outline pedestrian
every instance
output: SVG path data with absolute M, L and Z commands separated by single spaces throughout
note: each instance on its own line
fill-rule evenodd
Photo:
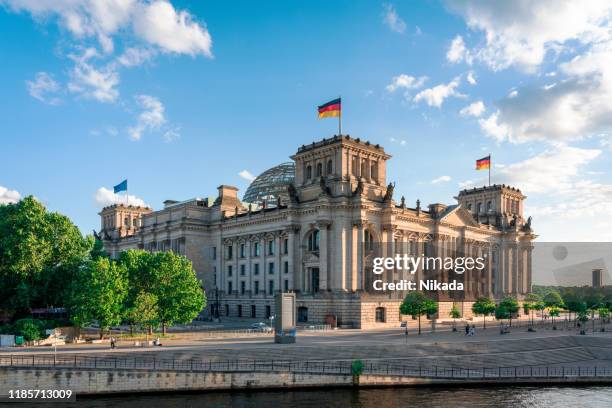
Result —
M 114 349 L 115 347 L 115 341 L 114 337 L 111 337 L 110 339 L 110 343 L 111 349 Z
M 469 334 L 470 328 L 469 324 L 466 323 L 465 330 L 465 335 L 467 336 Z

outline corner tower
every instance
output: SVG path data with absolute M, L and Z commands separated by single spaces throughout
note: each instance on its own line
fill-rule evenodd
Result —
M 119 204 L 115 204 L 103 208 L 99 214 L 101 218 L 101 229 L 100 233 L 104 240 L 108 239 L 113 240 L 130 236 L 135 235 L 141 226 L 141 217 L 152 212 L 151 208 L 145 207 Z
M 348 135 L 337 135 L 332 138 L 306 145 L 302 145 L 291 158 L 295 161 L 295 186 L 299 191 L 301 200 L 308 200 L 316 198 L 320 192 L 320 185 L 323 180 L 334 196 L 351 196 L 358 184 L 362 184 L 364 193 L 371 199 L 382 196 L 386 189 L 386 162 L 390 157 L 380 145 L 352 138 Z
M 503 184 L 463 190 L 460 192 L 458 197 L 456 197 L 460 205 L 470 212 L 478 222 L 504 228 L 511 226 L 521 226 L 525 224 L 523 213 L 524 209 L 523 202 L 526 198 L 519 189 Z

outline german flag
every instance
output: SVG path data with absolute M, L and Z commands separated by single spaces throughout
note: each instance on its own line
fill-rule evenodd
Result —
M 491 157 L 490 155 L 476 161 L 476 170 L 483 170 L 490 169 Z
M 339 117 L 341 114 L 341 98 L 338 98 L 322 105 L 318 106 L 318 118 Z

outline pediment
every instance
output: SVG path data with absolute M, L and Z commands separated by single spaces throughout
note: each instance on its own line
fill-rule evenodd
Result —
M 479 223 L 475 220 L 471 213 L 464 208 L 460 205 L 457 205 L 441 217 L 440 220 L 454 225 L 461 226 L 467 226 L 478 227 Z

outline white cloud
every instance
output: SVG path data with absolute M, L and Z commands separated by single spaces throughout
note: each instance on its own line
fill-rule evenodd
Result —
M 96 203 L 100 206 L 106 206 L 114 204 L 124 204 L 127 202 L 131 205 L 149 207 L 141 198 L 133 195 L 128 195 L 127 200 L 125 194 L 118 194 L 114 193 L 112 189 L 108 189 L 104 187 L 100 187 L 96 192 L 94 198 Z
M 470 53 L 467 49 L 464 42 L 462 36 L 457 35 L 452 41 L 448 49 L 446 56 L 447 60 L 452 63 L 458 63 L 464 61 L 469 64 L 473 63 L 472 62 L 472 57 Z
M 392 137 L 389 139 L 391 143 L 397 143 L 401 146 L 403 146 L 407 145 L 407 141 L 404 139 L 397 139 L 393 137 Z
M 475 75 L 473 71 L 469 71 L 466 77 L 467 82 L 471 85 L 476 85 L 477 83 L 477 81 Z
M 177 127 L 178 128 L 168 129 L 164 132 L 163 137 L 164 141 L 168 143 L 174 142 L 180 138 L 179 128 Z
M 601 150 L 595 149 L 585 149 L 563 145 L 559 145 L 524 161 L 508 165 L 497 171 L 497 176 L 501 181 L 518 187 L 526 193 L 555 193 L 564 194 L 572 191 L 579 179 L 581 168 L 601 155 Z
M 0 204 L 7 204 L 14 203 L 20 200 L 21 196 L 20 193 L 14 190 L 10 190 L 6 187 L 0 186 Z
M 171 4 L 164 0 L 159 0 L 142 6 L 140 11 L 134 18 L 134 29 L 137 34 L 151 44 L 158 46 L 164 51 L 173 53 L 195 55 L 201 54 L 212 59 L 212 39 L 206 28 L 195 21 L 191 15 L 185 11 L 177 12 Z
M 61 99 L 53 95 L 60 91 L 60 85 L 54 80 L 53 76 L 45 72 L 38 72 L 33 81 L 27 79 L 26 83 L 29 94 L 36 99 L 50 105 L 56 105 L 60 103 Z
M 212 57 L 212 39 L 205 26 L 199 23 L 186 11 L 177 11 L 168 0 L 95 0 L 0 0 L 0 4 L 4 4 L 16 12 L 28 12 L 38 19 L 56 18 L 61 26 L 66 29 L 77 39 L 95 38 L 99 41 L 101 48 L 107 52 L 113 52 L 112 36 L 131 28 L 136 37 L 167 52 Z
M 444 183 L 448 182 L 452 180 L 450 176 L 444 175 L 430 181 L 432 182 L 431 183 L 431 184 L 435 184 Z
M 71 59 L 76 63 L 70 73 L 70 80 L 68 84 L 68 90 L 89 99 L 93 99 L 105 103 L 110 103 L 115 102 L 119 95 L 119 91 L 116 89 L 119 83 L 119 75 L 112 63 L 98 69 L 90 62 L 98 56 L 97 50 L 88 47 L 81 56 L 71 55 Z
M 457 77 L 447 84 L 440 84 L 434 87 L 423 90 L 416 95 L 413 100 L 416 102 L 424 101 L 427 105 L 440 108 L 445 99 L 452 96 L 459 97 L 465 96 L 456 91 L 456 89 L 460 83 L 460 78 Z
M 119 95 L 117 88 L 120 81 L 118 68 L 138 66 L 160 53 L 185 54 L 192 56 L 202 55 L 212 59 L 212 39 L 204 24 L 198 21 L 186 10 L 178 10 L 167 0 L 0 0 L 0 5 L 12 12 L 30 14 L 39 23 L 57 23 L 70 39 L 65 42 L 71 50 L 70 58 L 75 64 L 69 71 L 68 91 L 90 99 L 108 103 L 116 101 Z M 28 84 L 31 95 L 41 100 L 44 90 L 60 89 L 58 84 L 50 81 L 51 76 L 40 79 L 46 82 Z M 115 42 L 118 38 L 117 44 L 131 44 L 116 56 Z M 58 99 L 44 99 L 44 101 L 55 103 Z
M 387 85 L 385 89 L 389 92 L 394 92 L 401 89 L 406 90 L 417 89 L 423 86 L 427 78 L 426 76 L 416 77 L 410 75 L 404 74 L 400 74 L 400 75 L 393 77 L 391 84 Z
M 592 179 L 593 174 L 585 168 L 601 156 L 601 150 L 572 147 L 564 144 L 558 144 L 525 160 L 507 165 L 500 168 L 496 166 L 493 172 L 493 183 L 503 183 L 519 188 L 527 197 L 525 215 L 534 217 L 535 230 L 542 240 L 564 240 L 568 241 L 585 240 L 596 241 L 603 238 L 603 235 L 594 232 L 592 226 L 607 218 L 612 210 L 612 184 L 605 184 Z M 459 184 L 462 189 L 486 184 L 486 177 L 478 180 L 468 180 Z
M 383 20 L 384 24 L 388 26 L 392 31 L 399 33 L 404 33 L 406 29 L 406 24 L 399 16 L 396 11 L 394 6 L 390 4 L 384 4 L 383 6 L 384 10 L 383 15 Z
M 484 112 L 485 110 L 485 106 L 483 102 L 481 101 L 476 101 L 467 106 L 460 110 L 460 114 L 463 116 L 470 116 L 477 117 L 481 116 Z
M 612 34 L 609 23 L 612 12 L 612 3 L 605 0 L 593 0 L 584 2 L 565 0 L 542 0 L 535 3 L 525 0 L 514 1 L 464 0 L 447 1 L 448 8 L 462 16 L 470 30 L 484 32 L 485 44 L 470 52 L 494 70 L 501 70 L 513 65 L 528 71 L 533 71 L 542 63 L 549 52 L 556 55 L 573 47 L 575 42 L 583 44 L 610 38 Z
M 156 52 L 151 49 L 130 47 L 125 50 L 117 59 L 118 63 L 123 66 L 128 67 L 138 66 L 149 60 L 155 56 Z
M 612 56 L 612 41 L 595 45 L 591 49 L 567 62 L 560 64 L 559 70 L 565 77 L 552 84 L 542 86 L 535 84 L 526 86 L 512 93 L 498 103 L 498 110 L 487 119 L 492 129 L 504 128 L 505 132 L 490 132 L 483 128 L 487 134 L 497 139 L 518 143 L 536 140 L 553 141 L 551 142 L 578 140 L 609 131 L 612 126 Z
M 250 172 L 246 169 L 241 171 L 238 174 L 240 177 L 250 182 L 254 181 L 256 177 Z
M 138 116 L 136 125 L 128 128 L 128 132 L 131 139 L 136 141 L 140 140 L 144 132 L 158 130 L 167 122 L 165 115 L 165 110 L 164 106 L 158 98 L 148 95 L 137 95 L 135 98 L 142 111 Z

